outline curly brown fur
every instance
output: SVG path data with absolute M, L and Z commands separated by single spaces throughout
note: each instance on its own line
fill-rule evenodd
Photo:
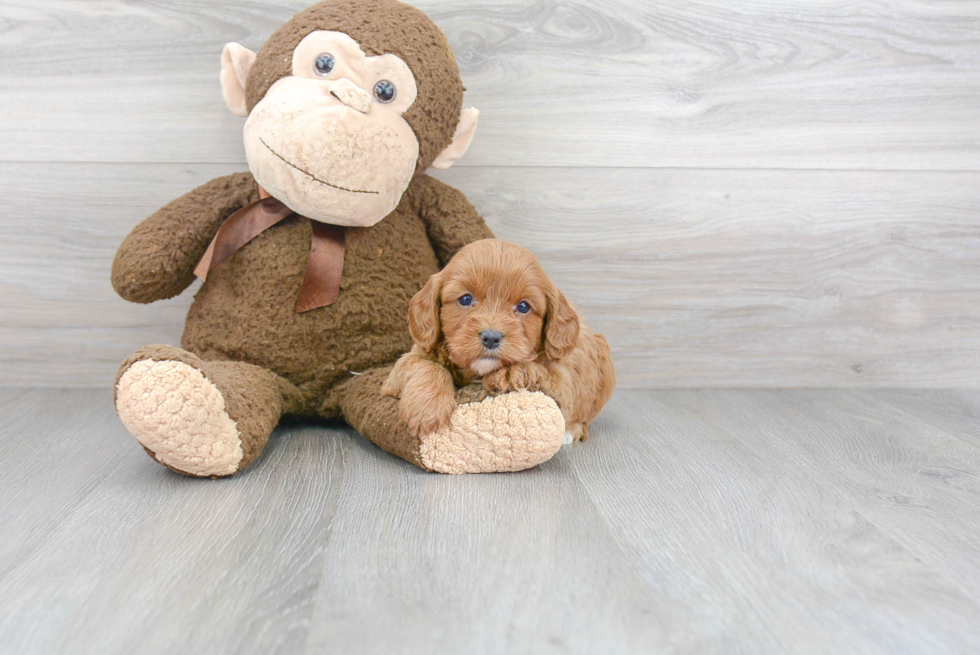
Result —
M 409 311 L 409 327 L 416 346 L 398 361 L 382 392 L 401 398 L 400 415 L 418 433 L 430 432 L 446 424 L 455 407 L 454 388 L 480 377 L 485 388 L 499 393 L 519 389 L 541 390 L 555 399 L 565 418 L 566 428 L 577 441 L 588 437 L 588 426 L 611 396 L 615 385 L 615 373 L 607 341 L 581 324 L 578 314 L 544 272 L 534 254 L 518 245 L 488 238 L 466 246 L 412 298 Z M 500 342 L 486 341 L 486 334 L 500 333 Z

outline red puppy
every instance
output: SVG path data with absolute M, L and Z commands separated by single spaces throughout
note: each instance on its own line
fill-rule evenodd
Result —
M 454 410 L 456 385 L 462 386 L 480 377 L 485 388 L 500 392 L 520 389 L 539 390 L 554 398 L 564 416 L 567 431 L 575 441 L 588 437 L 588 426 L 611 396 L 615 385 L 614 368 L 607 340 L 581 324 L 577 312 L 548 278 L 533 253 L 513 243 L 491 239 L 474 242 L 460 250 L 441 272 L 434 274 L 410 302 L 409 327 L 416 346 L 398 361 L 382 390 L 386 394 L 400 398 L 400 414 L 415 434 L 427 434 L 447 425 Z

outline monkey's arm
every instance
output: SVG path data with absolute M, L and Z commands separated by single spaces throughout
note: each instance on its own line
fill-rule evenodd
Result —
M 494 236 L 475 209 L 462 192 L 423 173 L 415 180 L 419 187 L 416 189 L 419 212 L 426 224 L 430 241 L 434 246 L 441 265 L 445 265 L 459 249 L 472 242 Z
M 193 270 L 224 220 L 233 213 L 258 198 L 257 186 L 251 173 L 238 173 L 212 180 L 168 204 L 137 225 L 125 239 L 117 251 L 112 268 L 112 285 L 119 295 L 132 302 L 147 303 L 178 295 L 194 281 Z

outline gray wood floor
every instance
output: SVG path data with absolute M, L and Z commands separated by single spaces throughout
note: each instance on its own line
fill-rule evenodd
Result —
M 559 653 L 977 653 L 980 640 L 980 391 L 622 391 L 596 422 L 589 442 L 564 448 L 550 463 L 520 474 L 449 477 L 424 473 L 380 451 L 348 429 L 312 424 L 284 425 L 261 460 L 240 477 L 214 482 L 174 475 L 148 459 L 117 422 L 106 390 L 0 390 L 0 650 L 5 653 Z

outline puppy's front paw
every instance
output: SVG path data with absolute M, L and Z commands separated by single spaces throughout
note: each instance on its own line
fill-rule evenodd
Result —
M 382 395 L 399 398 L 401 390 L 399 382 L 396 378 L 395 374 L 391 374 L 385 381 L 382 386 L 381 391 Z
M 382 395 L 399 398 L 406 384 L 411 378 L 413 373 L 424 361 L 412 352 L 401 356 L 394 366 L 391 372 L 383 384 L 381 389 Z
M 500 392 L 522 390 L 533 390 L 544 377 L 544 369 L 539 365 L 532 362 L 519 362 L 497 370 L 483 377 L 483 383 L 488 389 Z
M 510 367 L 508 373 L 512 390 L 527 390 L 534 389 L 542 380 L 545 372 L 543 367 L 532 362 L 521 362 Z
M 508 368 L 500 368 L 482 377 L 482 383 L 485 388 L 491 391 L 500 392 L 504 392 L 509 390 Z
M 402 390 L 399 409 L 401 418 L 406 422 L 411 432 L 417 436 L 428 434 L 436 431 L 448 425 L 451 417 L 457 405 L 452 390 L 407 387 Z

